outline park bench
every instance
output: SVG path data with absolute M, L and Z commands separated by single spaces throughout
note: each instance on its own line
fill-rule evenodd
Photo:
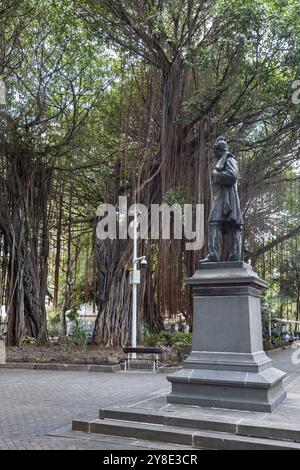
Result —
M 125 361 L 125 370 L 131 370 L 132 354 L 150 355 L 154 355 L 153 366 L 153 372 L 154 372 L 159 369 L 158 368 L 159 360 L 159 356 L 163 354 L 163 352 L 160 348 L 148 347 L 138 347 L 134 348 L 130 347 L 125 347 L 127 348 L 123 348 L 123 352 L 127 354 L 127 358 Z

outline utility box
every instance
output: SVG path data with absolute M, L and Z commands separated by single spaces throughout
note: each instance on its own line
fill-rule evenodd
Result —
M 130 284 L 140 284 L 140 271 L 138 270 L 132 270 L 130 273 L 130 280 L 129 278 Z

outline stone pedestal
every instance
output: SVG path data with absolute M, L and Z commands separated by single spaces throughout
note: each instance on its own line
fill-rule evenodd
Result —
M 6 352 L 5 339 L 0 337 L 0 364 L 2 364 L 6 363 Z
M 167 377 L 172 385 L 172 392 L 167 398 L 168 403 L 255 411 L 272 412 L 286 396 L 282 383 L 285 373 L 273 367 L 272 362 L 263 351 L 260 300 L 261 290 L 267 287 L 266 283 L 258 277 L 248 264 L 241 262 L 221 262 L 217 263 L 201 263 L 193 277 L 186 281 L 193 288 L 193 339 L 192 352 L 184 362 L 183 369 Z

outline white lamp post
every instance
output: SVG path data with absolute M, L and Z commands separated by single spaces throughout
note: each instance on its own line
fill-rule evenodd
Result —
M 136 349 L 137 343 L 137 287 L 140 283 L 140 270 L 138 269 L 139 261 L 141 266 L 146 269 L 147 265 L 146 256 L 137 257 L 137 245 L 138 235 L 137 231 L 138 227 L 137 216 L 138 212 L 135 205 L 134 209 L 133 230 L 133 254 L 132 269 L 130 273 L 130 283 L 132 286 L 132 318 L 131 341 L 131 347 Z M 132 358 L 135 359 L 136 357 L 136 353 L 132 353 Z
M 269 310 L 269 340 L 270 350 L 272 347 L 272 314 L 270 308 Z

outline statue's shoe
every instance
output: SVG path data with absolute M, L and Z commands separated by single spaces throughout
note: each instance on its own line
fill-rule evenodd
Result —
M 199 263 L 212 262 L 218 262 L 219 260 L 218 258 L 213 256 L 207 255 L 204 259 L 200 260 L 199 259 Z

